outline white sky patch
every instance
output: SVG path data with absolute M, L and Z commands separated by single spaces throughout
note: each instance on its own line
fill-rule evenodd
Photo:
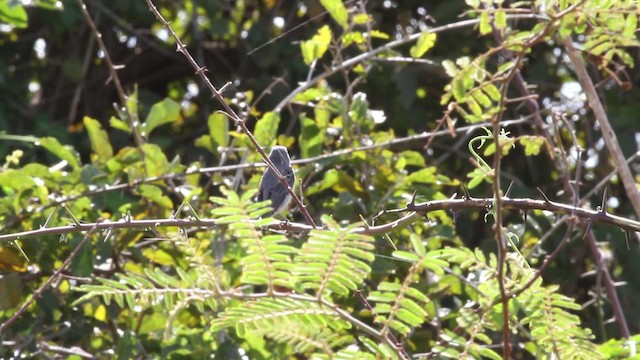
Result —
M 284 18 L 279 16 L 273 18 L 273 25 L 280 29 L 284 28 L 285 22 Z
M 46 47 L 47 45 L 45 40 L 41 38 L 40 38 L 35 41 L 34 46 L 33 48 L 37 58 L 41 60 L 45 58 L 46 54 Z

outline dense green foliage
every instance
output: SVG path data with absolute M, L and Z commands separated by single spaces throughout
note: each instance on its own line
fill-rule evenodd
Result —
M 640 279 L 637 275 L 640 204 L 634 204 L 640 177 L 626 176 L 620 159 L 638 152 L 638 7 L 635 1 L 337 1 L 151 1 L 168 25 L 150 11 L 149 1 L 39 0 L 23 5 L 20 1 L 0 0 L 0 202 L 0 358 L 69 356 L 73 358 L 279 358 L 500 358 L 585 359 L 634 357 L 640 324 Z M 267 218 L 269 203 L 254 201 L 265 156 L 256 145 L 265 149 L 277 144 L 289 147 L 298 179 L 294 190 L 305 207 L 293 203 L 282 219 Z M 637 173 L 639 160 L 633 155 L 627 164 Z M 476 198 L 488 198 L 488 207 L 477 209 Z

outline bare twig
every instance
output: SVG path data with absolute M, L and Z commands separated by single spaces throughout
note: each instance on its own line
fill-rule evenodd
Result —
M 292 101 L 297 95 L 330 76 L 342 70 L 347 69 L 388 50 L 417 40 L 423 33 L 437 33 L 476 25 L 481 21 L 478 19 L 473 19 L 469 20 L 465 20 L 454 23 L 432 28 L 424 32 L 419 32 L 397 40 L 389 42 L 384 45 L 372 50 L 353 57 L 342 62 L 334 66 L 299 86 L 278 103 L 274 109 L 277 113 L 280 111 Z M 508 20 L 525 19 L 539 19 L 548 21 L 550 18 L 537 14 L 515 14 L 506 16 Z
M 82 0 L 77 0 L 80 6 L 86 20 L 97 42 L 100 49 L 104 53 L 104 58 L 110 73 L 110 77 L 113 82 L 119 97 L 120 103 L 127 115 L 127 119 L 137 146 L 142 153 L 141 147 L 144 142 L 138 131 L 135 118 L 137 115 L 132 114 L 127 104 L 127 97 L 117 74 L 116 68 L 102 39 L 102 35 L 101 35 L 87 10 L 86 6 Z
M 624 157 L 624 154 L 617 139 L 617 137 L 608 119 L 595 88 L 579 55 L 573 44 L 571 38 L 566 38 L 563 43 L 578 79 L 584 90 L 590 106 L 601 129 L 602 135 L 616 167 L 625 191 L 631 202 L 636 214 L 640 219 L 640 195 L 634 177 L 629 168 Z
M 157 227 L 204 228 L 213 228 L 217 226 L 216 219 L 154 219 L 136 220 L 126 219 L 118 221 L 104 221 L 96 223 L 83 223 L 64 226 L 54 227 L 0 235 L 0 242 L 7 242 L 18 239 L 38 236 L 67 234 L 90 230 L 95 227 L 96 231 L 113 229 L 151 229 Z M 407 213 L 400 218 L 391 222 L 379 225 L 355 228 L 352 232 L 363 234 L 374 235 L 387 233 L 416 220 L 417 216 L 438 210 L 458 211 L 464 209 L 474 209 L 485 210 L 493 204 L 494 198 L 478 198 L 474 198 L 435 200 L 423 203 L 409 204 L 405 208 L 385 211 L 388 213 Z M 504 209 L 531 210 L 545 210 L 558 214 L 573 215 L 586 221 L 616 226 L 623 229 L 640 232 L 640 222 L 611 214 L 606 212 L 573 206 L 548 200 L 535 200 L 527 198 L 502 198 Z M 295 232 L 310 232 L 314 227 L 300 223 L 284 221 L 269 226 L 274 229 L 285 230 Z
M 206 174 L 236 171 L 243 169 L 257 168 L 269 166 L 263 162 L 257 163 L 246 163 L 222 166 L 198 168 L 189 169 L 183 173 L 169 173 L 157 176 L 143 178 L 120 184 L 112 184 L 101 186 L 91 190 L 77 194 L 65 196 L 52 194 L 53 201 L 35 208 L 32 212 L 35 213 L 43 212 L 51 208 L 59 206 L 63 203 L 68 203 L 76 200 L 80 198 L 93 196 L 114 191 L 121 191 L 134 188 L 142 184 L 183 177 L 194 174 Z M 366 151 L 394 146 L 414 142 L 420 142 L 426 139 L 430 139 L 451 134 L 449 130 L 441 130 L 439 131 L 427 131 L 417 134 L 405 137 L 397 138 L 387 141 L 348 149 L 340 150 L 325 154 L 309 158 L 292 160 L 291 164 L 296 165 L 314 164 L 321 161 L 350 154 L 355 152 Z M 456 128 L 454 133 L 469 133 L 473 131 L 490 125 L 488 122 L 484 122 L 467 126 Z M 22 217 L 29 213 L 24 210 L 17 214 L 0 229 L 0 233 L 3 232 L 21 221 Z M 533 115 L 529 115 L 519 119 L 505 121 L 501 122 L 504 127 L 511 126 L 528 122 Z M 38 141 L 34 137 L 33 142 Z

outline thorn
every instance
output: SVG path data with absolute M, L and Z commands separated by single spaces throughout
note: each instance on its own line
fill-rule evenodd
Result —
M 456 225 L 457 219 L 457 211 L 455 210 L 450 210 L 452 214 L 453 220 L 454 225 Z
M 524 230 L 526 233 L 527 227 L 527 221 L 528 211 L 526 210 L 521 211 L 523 212 L 524 226 Z
M 381 210 L 380 210 L 377 214 L 373 216 L 372 221 L 375 222 L 379 217 L 384 215 L 387 212 L 385 211 L 387 210 L 383 209 Z M 360 217 L 362 218 L 361 214 Z
M 623 228 L 620 229 L 624 232 L 625 238 L 627 249 L 629 252 L 630 248 L 629 234 L 627 230 Z
M 605 187 L 603 191 L 602 202 L 600 207 L 598 210 L 602 213 L 607 213 L 606 209 L 607 207 L 608 197 L 607 188 Z
M 414 190 L 410 201 L 407 205 L 407 210 L 411 211 L 414 207 L 415 209 L 415 202 L 417 191 L 418 190 Z
M 367 224 L 366 219 L 361 215 L 363 214 L 358 214 L 359 217 L 363 224 L 363 226 L 365 229 L 366 230 L 370 229 L 370 227 L 368 223 Z
M 463 199 L 467 200 L 471 200 L 472 198 L 469 192 L 469 189 L 465 186 L 467 185 L 462 184 L 462 186 L 464 194 Z
M 232 85 L 231 81 L 226 83 L 217 91 L 221 94 L 223 94 L 226 90 L 226 89 Z
M 515 181 L 511 181 L 507 189 L 504 194 L 504 197 L 509 197 L 509 195 L 512 189 L 514 182 Z
M 456 199 L 457 195 L 457 192 L 453 194 L 449 199 L 451 200 Z
M 587 235 L 591 230 L 592 225 L 592 221 L 593 220 L 589 219 L 587 221 L 587 227 L 583 236 L 583 240 L 585 239 Z
M 551 201 L 542 190 L 538 187 L 536 187 L 536 189 L 541 195 L 544 199 L 546 203 L 550 203 Z
M 431 223 L 431 221 L 428 215 L 428 213 L 425 213 L 424 216 L 426 220 L 427 224 Z

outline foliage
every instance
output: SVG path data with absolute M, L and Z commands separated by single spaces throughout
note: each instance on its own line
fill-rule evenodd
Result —
M 604 120 L 611 122 L 624 155 L 635 151 L 638 73 L 635 69 L 639 10 L 632 1 L 528 1 L 509 3 L 480 0 L 429 3 L 337 1 L 279 3 L 274 1 L 204 2 L 153 2 L 197 62 L 192 70 L 178 42 L 142 1 L 86 1 L 88 13 L 102 35 L 100 43 L 77 1 L 0 1 L 0 100 L 0 151 L 5 157 L 0 173 L 0 358 L 49 356 L 143 358 L 356 358 L 538 358 L 585 359 L 634 357 L 640 316 L 640 288 L 634 232 L 638 211 L 622 184 L 627 180 L 608 160 L 610 134 L 600 132 Z M 270 202 L 255 203 L 263 156 L 263 148 L 277 144 L 289 147 L 296 170 L 295 192 L 302 199 L 285 213 L 286 221 L 268 217 Z M 515 194 L 563 202 L 577 209 L 599 208 L 590 218 L 523 209 L 521 217 L 503 208 L 501 201 Z M 585 83 L 575 80 L 568 42 L 576 43 L 599 86 L 599 100 L 608 104 L 609 121 L 593 115 L 585 99 Z M 487 212 L 461 211 L 456 193 L 471 203 L 474 197 L 489 197 Z M 446 210 L 414 210 L 417 201 L 442 201 Z M 599 225 L 612 212 L 625 232 Z M 210 78 L 215 90 L 210 94 L 201 75 Z M 218 90 L 225 104 L 211 102 Z M 306 223 L 305 211 L 320 225 Z M 113 73 L 126 90 L 118 90 Z

